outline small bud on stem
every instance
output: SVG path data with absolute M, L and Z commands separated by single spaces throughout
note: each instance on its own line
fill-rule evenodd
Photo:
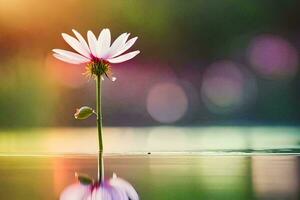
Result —
M 84 106 L 79 109 L 77 109 L 75 114 L 74 115 L 75 118 L 78 119 L 86 119 L 92 115 L 92 114 L 96 114 L 97 115 L 93 109 L 87 106 Z
M 82 184 L 85 185 L 89 185 L 94 183 L 94 181 L 91 177 L 86 174 L 78 174 L 76 171 L 75 175 L 76 179 Z

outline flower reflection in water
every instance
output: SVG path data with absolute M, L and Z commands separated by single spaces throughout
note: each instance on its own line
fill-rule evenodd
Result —
M 117 177 L 117 175 L 113 173 L 113 177 L 108 180 L 101 181 L 101 183 L 97 182 L 89 184 L 75 183 L 69 186 L 61 193 L 60 200 L 139 200 L 138 194 L 131 184 L 125 180 L 121 178 Z

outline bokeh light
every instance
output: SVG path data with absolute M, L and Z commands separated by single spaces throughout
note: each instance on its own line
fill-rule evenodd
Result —
M 204 102 L 207 107 L 211 112 L 216 113 L 228 113 L 232 112 L 236 110 L 245 103 L 248 97 L 249 92 L 254 95 L 255 86 L 255 82 L 251 82 L 249 81 L 245 71 L 242 71 L 238 65 L 230 61 L 218 61 L 220 62 L 213 63 L 207 70 L 204 75 L 201 90 L 201 95 Z
M 250 63 L 255 70 L 261 75 L 266 78 L 275 79 L 287 78 L 292 77 L 296 74 L 298 65 L 298 59 L 297 50 L 285 39 L 278 36 L 272 35 L 261 35 L 254 38 L 251 42 L 248 51 L 248 58 Z
M 147 109 L 152 118 L 159 122 L 164 123 L 171 123 L 177 121 L 183 117 L 188 108 L 188 99 L 186 94 L 182 87 L 178 84 L 174 82 L 166 82 L 164 83 L 160 83 L 153 86 L 150 90 L 148 94 L 147 101 Z
M 92 108 L 95 104 L 95 81 L 86 79 L 82 74 L 85 70 L 85 66 L 68 65 L 53 58 L 51 49 L 58 48 L 73 50 L 61 37 L 61 32 L 72 34 L 72 29 L 79 31 L 85 39 L 88 30 L 99 33 L 102 28 L 110 28 L 113 38 L 124 32 L 130 32 L 132 37 L 139 36 L 134 48 L 142 51 L 133 61 L 112 65 L 113 76 L 117 77 L 117 82 L 103 81 L 103 113 L 106 126 L 151 126 L 163 123 L 173 123 L 177 125 L 194 125 L 230 123 L 234 124 L 243 123 L 254 124 L 258 123 L 299 124 L 299 80 L 300 74 L 298 70 L 300 45 L 299 41 L 298 4 L 297 0 L 265 3 L 258 1 L 247 3 L 240 1 L 221 2 L 217 4 L 209 1 L 184 4 L 179 0 L 156 3 L 145 1 L 93 1 L 89 4 L 79 0 L 60 2 L 58 7 L 53 1 L 21 0 L 0 0 L 0 25 L 1 29 L 0 40 L 0 86 L 0 109 L 3 113 L 0 126 L 5 127 L 38 126 L 95 126 L 94 119 L 77 122 L 72 115 L 77 106 L 89 104 Z M 166 122 L 156 119 L 147 110 L 147 95 L 154 85 L 170 81 L 183 89 L 189 105 L 183 116 L 173 122 Z M 221 89 L 205 85 L 208 90 L 203 90 L 202 81 L 211 64 L 218 60 L 229 59 L 234 62 L 244 79 L 232 81 L 228 74 L 220 81 Z M 254 106 L 247 104 L 256 98 L 256 86 L 260 93 Z M 51 112 L 40 112 L 40 108 L 46 105 Z M 270 12 L 263 11 L 266 3 Z M 22 112 L 11 112 L 11 109 L 18 110 L 22 109 Z M 245 85 L 236 85 L 235 82 L 243 82 Z M 212 14 L 217 10 L 220 15 Z M 249 73 L 255 72 L 249 79 Z M 282 95 L 286 98 L 277 98 Z

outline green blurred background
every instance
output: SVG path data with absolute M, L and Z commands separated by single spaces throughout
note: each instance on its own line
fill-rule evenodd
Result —
M 0 128 L 67 126 L 94 126 L 94 119 L 76 121 L 73 117 L 74 110 L 83 105 L 95 106 L 95 86 L 92 80 L 88 81 L 83 75 L 84 67 L 66 64 L 52 57 L 52 48 L 71 49 L 63 40 L 60 34 L 64 32 L 70 34 L 73 27 L 85 36 L 88 29 L 98 34 L 102 28 L 110 28 L 114 39 L 123 32 L 129 32 L 139 38 L 133 49 L 141 49 L 141 54 L 131 61 L 113 66 L 113 74 L 118 78 L 116 82 L 105 81 L 103 95 L 104 124 L 111 126 L 147 126 L 163 124 L 186 125 L 218 125 L 222 124 L 241 125 L 298 125 L 300 121 L 300 87 L 299 70 L 300 26 L 299 1 L 295 0 L 278 1 L 264 0 L 243 1 L 239 0 L 206 0 L 189 1 L 171 0 L 155 1 L 137 0 L 91 1 L 69 0 L 62 1 L 54 0 L 0 0 Z
M 300 114 L 300 76 L 299 72 L 300 26 L 300 0 L 192 0 L 115 0 L 111 1 L 91 0 L 0 0 L 0 175 L 0 199 L 57 199 L 62 190 L 74 181 L 74 172 L 82 172 L 97 176 L 97 137 L 95 128 L 67 128 L 95 126 L 95 117 L 82 121 L 75 120 L 73 116 L 75 109 L 84 105 L 95 107 L 95 81 L 86 79 L 82 74 L 86 67 L 67 64 L 55 59 L 50 50 L 57 48 L 72 50 L 61 38 L 61 32 L 72 34 L 73 27 L 84 35 L 90 30 L 97 34 L 104 28 L 110 28 L 113 38 L 124 32 L 131 32 L 131 37 L 138 36 L 138 40 L 132 49 L 138 49 L 142 52 L 134 59 L 128 62 L 111 66 L 116 79 L 115 83 L 105 79 L 103 88 L 104 139 L 105 153 L 119 154 L 123 156 L 105 156 L 105 168 L 107 177 L 114 172 L 132 183 L 143 199 L 299 199 L 300 140 L 299 136 Z

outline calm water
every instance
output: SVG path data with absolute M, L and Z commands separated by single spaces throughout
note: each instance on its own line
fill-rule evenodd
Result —
M 300 179 L 300 162 L 299 157 L 295 156 L 197 156 L 170 156 L 147 155 L 143 156 L 105 156 L 105 173 L 108 176 L 115 172 L 121 177 L 129 181 L 136 189 L 143 200 L 163 200 L 170 199 L 174 200 L 195 199 L 202 199 L 206 200 L 211 199 L 230 199 L 299 199 Z M 56 157 L 27 157 L 9 156 L 0 158 L 0 180 L 1 184 L 0 191 L 0 199 L 45 200 L 51 200 L 58 199 L 60 192 L 68 185 L 75 181 L 74 172 L 85 172 L 96 177 L 97 165 L 96 157 L 90 156 Z
M 205 128 L 184 128 L 164 127 L 151 129 L 115 128 L 107 128 L 105 132 L 105 144 L 108 151 L 105 155 L 105 176 L 109 177 L 115 172 L 134 186 L 142 200 L 194 200 L 198 199 L 209 200 L 226 199 L 230 200 L 247 199 L 300 199 L 300 140 L 298 128 L 256 128 L 219 127 Z M 23 200 L 55 200 L 66 186 L 75 182 L 74 172 L 86 173 L 92 176 L 97 177 L 97 158 L 94 153 L 97 148 L 95 129 L 49 129 L 45 130 L 33 130 L 22 132 L 3 131 L 0 135 L 0 199 Z

